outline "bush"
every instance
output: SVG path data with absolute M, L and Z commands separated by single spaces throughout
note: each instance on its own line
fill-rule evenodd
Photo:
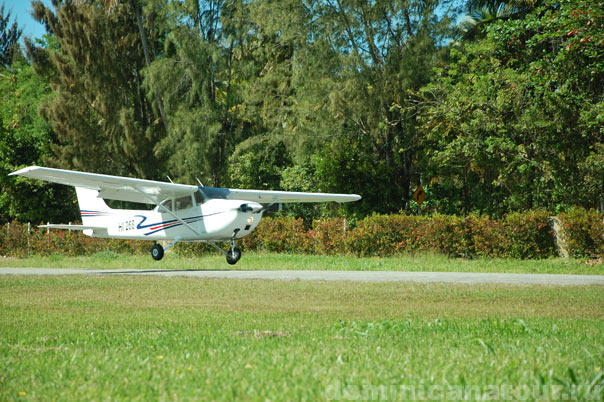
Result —
M 419 231 L 419 237 L 421 240 L 422 248 L 427 251 L 436 252 L 451 257 L 470 257 L 474 255 L 471 245 L 472 243 L 471 228 L 467 227 L 466 218 L 454 216 L 450 216 L 437 214 L 426 220 Z
M 481 257 L 485 257 L 498 258 L 506 256 L 508 252 L 507 248 L 509 241 L 506 231 L 506 225 L 496 220 L 492 220 L 489 216 L 482 217 L 475 215 L 471 215 L 466 218 L 466 230 L 471 231 L 471 242 L 470 246 L 474 256 Z
M 290 217 L 281 218 L 280 219 L 267 217 L 262 219 L 257 228 L 249 235 L 243 238 L 241 242 L 246 249 L 266 251 L 269 252 L 282 252 L 297 253 L 312 252 L 307 232 L 302 219 Z
M 313 227 L 307 234 L 309 246 L 305 252 L 312 252 L 316 254 L 326 255 L 341 254 L 347 254 L 347 245 L 345 231 L 345 220 L 342 218 L 334 218 L 328 219 L 317 220 L 313 222 Z
M 511 213 L 505 217 L 505 232 L 508 237 L 506 248 L 509 252 L 509 257 L 526 259 L 527 258 L 546 258 L 557 255 L 557 249 L 555 235 L 550 225 L 551 217 L 547 212 L 536 210 L 520 213 Z
M 384 215 L 376 214 L 365 218 L 352 225 L 341 218 L 315 220 L 310 229 L 306 228 L 302 219 L 289 217 L 283 218 L 263 218 L 256 230 L 239 241 L 238 245 L 244 250 L 331 255 L 388 256 L 402 253 L 433 252 L 453 257 L 546 258 L 557 255 L 556 239 L 550 224 L 551 217 L 546 211 L 535 210 L 521 213 L 512 213 L 497 221 L 485 216 L 472 215 L 461 217 L 447 215 L 415 216 L 402 214 Z M 0 255 L 20 257 L 58 253 L 69 255 L 91 255 L 101 252 L 137 254 L 148 254 L 150 247 L 149 241 L 139 241 L 91 238 L 77 231 L 50 231 L 33 229 L 28 236 L 26 225 L 14 221 L 9 228 L 5 225 L 0 232 Z M 564 230 L 563 235 L 572 257 L 604 256 L 604 226 L 601 214 L 581 209 L 574 209 L 560 216 Z M 203 243 L 180 243 L 173 249 L 177 254 L 187 256 L 200 256 L 216 252 L 210 245 Z
M 387 256 L 402 252 L 414 252 L 419 248 L 417 230 L 423 218 L 401 214 L 395 215 L 382 215 L 376 214 L 359 221 L 357 227 L 350 231 L 345 240 L 346 248 L 348 252 L 358 256 Z
M 574 208 L 568 212 L 559 215 L 563 232 L 562 240 L 569 252 L 569 256 L 578 258 L 595 256 L 598 257 L 604 257 L 604 230 L 603 215 L 593 210 L 587 210 L 580 208 Z

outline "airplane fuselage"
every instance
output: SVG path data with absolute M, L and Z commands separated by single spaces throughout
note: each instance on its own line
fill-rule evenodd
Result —
M 94 237 L 145 240 L 213 241 L 230 240 L 234 238 L 240 238 L 252 232 L 260 221 L 262 214 L 260 204 L 248 201 L 230 200 L 209 200 L 202 204 L 168 212 L 158 208 L 151 210 L 139 210 L 113 209 L 106 211 L 81 210 L 82 218 L 91 226 L 105 227 L 107 229 L 85 229 L 83 233 Z

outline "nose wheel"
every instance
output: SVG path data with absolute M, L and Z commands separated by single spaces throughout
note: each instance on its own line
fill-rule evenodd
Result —
M 226 253 L 226 258 L 227 262 L 231 265 L 233 265 L 237 263 L 241 257 L 242 253 L 240 249 L 236 247 L 236 239 L 235 241 L 236 236 L 239 231 L 239 229 L 235 229 L 231 239 L 231 248 Z
M 237 263 L 241 257 L 242 254 L 240 249 L 236 247 L 232 247 L 231 249 L 227 251 L 226 258 L 227 262 L 231 265 L 233 265 Z
M 213 242 L 208 242 L 208 244 L 215 248 L 226 256 L 226 259 L 229 264 L 232 265 L 236 264 L 239 260 L 241 258 L 242 254 L 241 250 L 236 246 L 236 242 L 235 238 L 240 229 L 235 229 L 232 236 L 230 241 L 231 245 L 230 249 L 227 252 Z

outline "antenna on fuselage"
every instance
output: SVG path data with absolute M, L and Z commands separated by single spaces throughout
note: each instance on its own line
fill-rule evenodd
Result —
M 196 179 L 198 183 L 201 187 L 205 187 L 204 186 L 200 180 L 196 177 Z
M 171 178 L 169 177 L 171 176 L 167 176 L 167 177 L 171 184 L 172 183 L 173 185 L 173 182 Z

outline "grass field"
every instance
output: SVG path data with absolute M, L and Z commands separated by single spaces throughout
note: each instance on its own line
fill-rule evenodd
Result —
M 0 400 L 33 400 L 48 399 L 205 400 L 244 399 L 256 400 L 329 399 L 451 399 L 487 397 L 497 399 L 604 399 L 604 287 L 582 287 L 518 286 L 232 280 L 178 278 L 65 276 L 61 277 L 0 277 Z
M 478 259 L 474 260 L 454 259 L 439 255 L 420 254 L 381 258 L 377 257 L 360 258 L 341 256 L 323 256 L 259 253 L 254 252 L 246 253 L 236 266 L 231 266 L 226 263 L 224 256 L 218 253 L 202 257 L 185 257 L 172 253 L 167 254 L 160 262 L 152 260 L 151 255 L 129 255 L 103 252 L 89 257 L 67 257 L 59 254 L 46 257 L 35 257 L 21 259 L 0 257 L 0 267 L 34 267 L 120 269 L 125 268 L 168 269 L 200 269 L 213 270 L 217 269 L 258 270 L 367 270 L 455 272 L 480 272 L 594 274 L 604 275 L 604 264 L 596 260 L 558 259 L 532 260 L 497 259 Z

